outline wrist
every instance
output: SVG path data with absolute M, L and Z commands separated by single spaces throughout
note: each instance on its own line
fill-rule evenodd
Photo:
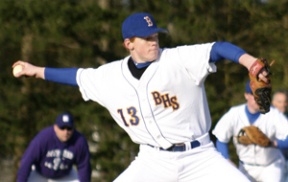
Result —
M 258 59 L 248 54 L 242 54 L 244 55 L 240 56 L 239 61 L 239 63 L 246 67 L 249 71 L 250 69 L 253 64 Z
M 271 141 L 271 147 L 273 147 L 277 148 L 278 144 L 277 146 L 277 141 L 273 140 L 275 141 Z
M 36 72 L 34 76 L 36 77 L 34 78 L 38 78 L 45 79 L 44 76 L 45 67 L 38 67 L 36 70 Z

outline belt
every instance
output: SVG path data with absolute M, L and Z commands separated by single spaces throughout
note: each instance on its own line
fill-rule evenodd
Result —
M 188 150 L 185 143 L 180 143 L 182 144 L 175 144 L 170 147 L 167 149 L 163 149 L 162 147 L 158 147 L 159 149 L 160 150 L 172 152 L 183 152 L 187 150 Z M 193 140 L 195 141 L 190 142 L 190 146 L 191 148 L 189 149 L 192 149 L 200 146 L 200 142 L 197 140 Z M 154 146 L 148 144 L 148 146 L 155 148 L 154 147 Z
M 182 152 L 187 150 L 186 144 L 184 143 L 180 143 L 182 144 L 175 144 L 171 146 L 172 147 L 166 149 L 159 147 L 158 146 L 159 150 L 165 151 L 176 152 Z M 190 146 L 191 148 L 189 149 L 192 149 L 200 146 L 200 142 L 197 140 L 193 140 L 195 141 L 190 142 Z M 155 148 L 154 146 L 148 144 L 148 146 Z
M 196 148 L 200 146 L 205 145 L 211 142 L 210 138 L 209 133 L 205 133 L 205 134 L 195 140 L 191 141 L 192 142 L 187 142 L 178 144 L 174 144 L 170 147 L 166 149 L 162 148 L 163 147 L 158 147 L 148 144 L 147 145 L 153 148 L 159 149 L 159 150 L 163 151 L 178 152 L 182 152 Z
M 160 150 L 175 152 L 179 152 L 186 151 L 187 147 L 186 147 L 185 143 L 181 143 L 183 144 L 175 144 L 170 147 L 171 148 L 166 149 L 160 148 Z M 190 143 L 191 150 L 192 149 L 200 146 L 200 142 L 197 140 L 195 140 L 191 142 Z

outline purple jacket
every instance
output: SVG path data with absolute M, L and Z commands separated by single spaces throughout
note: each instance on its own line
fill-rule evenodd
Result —
M 34 164 L 38 172 L 44 176 L 48 178 L 55 179 L 62 177 L 69 174 L 74 164 L 77 166 L 79 180 L 82 182 L 89 182 L 91 179 L 91 171 L 90 156 L 88 144 L 85 138 L 78 131 L 74 129 L 74 133 L 68 142 L 63 143 L 58 139 L 52 125 L 49 127 L 45 128 L 38 133 L 30 143 L 23 156 L 22 157 L 20 167 L 17 174 L 17 182 L 26 182 L 28 178 L 31 171 L 31 166 Z

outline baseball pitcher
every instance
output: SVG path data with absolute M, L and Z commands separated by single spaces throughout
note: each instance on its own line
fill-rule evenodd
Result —
M 96 68 L 52 68 L 35 66 L 24 61 L 15 61 L 13 68 L 20 64 L 23 68 L 15 77 L 30 76 L 63 84 L 78 86 L 84 100 L 93 100 L 108 109 L 111 115 L 120 127 L 124 129 L 133 141 L 141 146 L 138 155 L 126 170 L 115 179 L 116 182 L 142 182 L 152 181 L 161 182 L 222 181 L 249 181 L 245 176 L 218 153 L 209 137 L 209 132 L 211 125 L 211 120 L 204 85 L 205 78 L 211 73 L 216 72 L 215 62 L 226 59 L 245 66 L 257 80 L 262 82 L 264 90 L 269 90 L 269 80 L 267 71 L 260 60 L 248 54 L 242 49 L 228 42 L 215 42 L 192 45 L 184 45 L 171 48 L 159 48 L 158 33 L 168 31 L 157 26 L 153 16 L 148 13 L 139 12 L 129 16 L 122 22 L 122 33 L 124 45 L 130 55 L 120 60 L 114 61 Z M 259 93 L 264 99 L 260 103 L 263 114 L 268 111 L 265 95 Z

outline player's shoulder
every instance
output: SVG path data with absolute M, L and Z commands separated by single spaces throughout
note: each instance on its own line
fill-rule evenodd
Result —
M 100 79 L 109 78 L 109 74 L 111 76 L 117 74 L 117 73 L 119 74 L 121 70 L 122 64 L 124 60 L 124 59 L 120 60 L 116 60 L 108 63 L 106 63 L 97 67 L 93 67 L 83 68 L 78 69 L 77 75 L 78 79 L 80 77 L 89 77 L 93 76 Z M 114 74 L 111 74 L 112 73 Z
M 280 113 L 280 111 L 274 107 L 272 106 L 270 106 L 270 111 L 267 113 Z
M 276 115 L 278 115 L 282 117 L 285 117 L 285 115 L 276 108 L 272 106 L 271 105 L 270 109 L 271 110 L 264 115 L 271 116 L 272 116 L 272 117 Z
M 279 111 L 275 108 L 272 106 L 270 106 L 270 108 L 269 112 L 268 112 L 262 115 L 266 116 L 264 115 L 268 116 L 272 115 L 279 114 Z
M 238 104 L 240 105 L 235 105 L 231 107 L 228 111 L 229 112 L 233 113 L 238 112 L 236 113 L 240 112 L 244 112 L 245 110 L 246 104 Z
M 31 142 L 32 145 L 42 145 L 40 146 L 44 145 L 51 140 L 52 137 L 53 139 L 54 133 L 53 126 L 50 126 L 46 127 L 38 132 L 34 137 Z
M 80 138 L 84 137 L 83 134 L 76 129 L 74 129 L 74 131 L 73 135 L 78 138 Z
M 70 139 L 74 140 L 72 141 L 77 143 L 79 142 L 82 143 L 86 143 L 87 141 L 85 137 L 82 133 L 75 129 L 73 135 L 74 136 Z
M 283 122 L 287 123 L 288 120 L 287 119 L 283 113 L 278 110 L 278 109 L 273 107 L 272 105 L 270 108 L 270 111 L 264 114 L 261 114 L 261 118 L 264 120 L 268 121 L 268 122 L 268 123 L 272 123 L 274 124 L 279 122 Z M 269 122 L 269 120 L 270 121 L 273 120 L 273 122 Z
M 100 66 L 101 67 L 113 67 L 121 65 L 124 60 L 128 60 L 130 56 L 128 56 L 122 59 L 115 60 L 111 62 L 109 62 Z
M 125 58 L 117 60 L 103 64 L 97 67 L 81 68 L 78 70 L 80 73 L 84 71 L 87 73 L 88 72 L 92 73 L 97 70 L 98 72 L 98 70 L 106 72 L 110 70 L 117 70 L 117 68 L 120 68 L 124 60 L 125 61 L 129 57 L 125 57 Z
M 187 50 L 191 49 L 195 49 L 196 50 L 202 48 L 208 48 L 210 49 L 213 45 L 216 42 L 208 42 L 206 43 L 187 44 L 179 45 L 174 47 L 168 48 L 170 47 L 161 48 L 162 52 L 178 51 L 180 50 L 178 49 L 183 49 L 183 50 L 187 49 Z
M 226 110 L 224 114 L 222 116 L 219 121 L 224 122 L 232 123 L 238 120 L 237 118 L 242 117 L 245 115 L 245 104 L 241 104 L 241 105 L 232 106 Z
M 37 136 L 42 137 L 42 136 L 46 136 L 45 138 L 49 138 L 47 136 L 50 136 L 53 134 L 54 128 L 53 130 L 53 125 L 46 127 L 39 131 L 39 134 L 38 132 Z

